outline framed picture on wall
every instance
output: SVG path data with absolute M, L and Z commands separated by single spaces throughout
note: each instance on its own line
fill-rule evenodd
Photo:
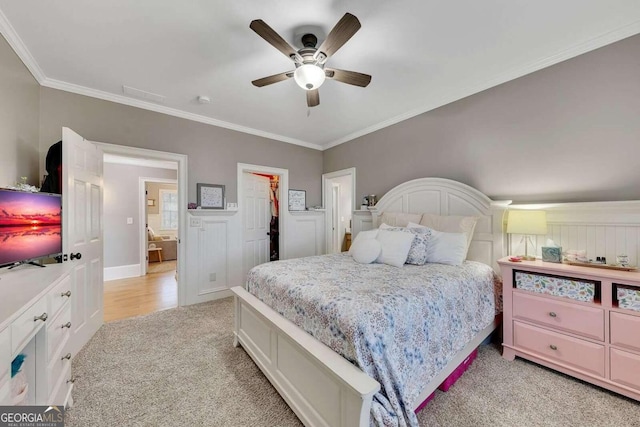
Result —
M 291 190 L 291 188 L 288 192 L 288 207 L 290 211 L 304 211 L 306 208 L 306 190 Z
M 155 206 L 155 199 L 147 199 L 147 206 Z
M 203 209 L 224 209 L 224 203 L 225 185 L 197 183 L 197 205 Z

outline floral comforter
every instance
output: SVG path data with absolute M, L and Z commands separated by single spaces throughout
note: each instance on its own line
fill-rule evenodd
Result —
M 417 418 L 410 406 L 417 399 L 421 390 L 477 333 L 492 322 L 496 313 L 493 270 L 485 264 L 469 261 L 458 267 L 439 264 L 427 264 L 423 266 L 405 265 L 399 268 L 383 264 L 358 264 L 347 253 L 272 262 L 255 267 L 248 274 L 247 290 L 272 308 L 356 365 L 381 384 L 381 391 L 374 396 L 371 413 L 372 424 L 382 426 L 418 426 Z

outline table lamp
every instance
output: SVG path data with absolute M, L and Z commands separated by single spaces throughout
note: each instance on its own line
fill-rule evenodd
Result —
M 528 256 L 528 245 L 531 239 L 531 235 L 547 235 L 547 229 L 546 212 L 538 210 L 510 210 L 508 214 L 507 228 L 506 232 L 509 234 L 522 234 L 525 241 L 525 254 L 523 259 L 528 260 L 535 260 L 535 256 Z

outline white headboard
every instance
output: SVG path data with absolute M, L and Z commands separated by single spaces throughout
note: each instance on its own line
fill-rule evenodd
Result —
M 475 216 L 479 218 L 475 228 L 474 235 L 469 250 L 468 259 L 482 262 L 492 266 L 495 270 L 499 271 L 496 261 L 506 255 L 506 240 L 504 232 L 504 219 L 506 210 L 511 201 L 493 201 L 479 191 L 465 184 L 451 180 L 439 178 L 421 178 L 402 183 L 385 194 L 371 211 L 370 224 L 368 218 L 368 212 L 356 212 L 354 216 L 354 232 L 378 227 L 379 216 L 384 212 L 398 212 L 419 214 L 424 213 L 443 215 Z

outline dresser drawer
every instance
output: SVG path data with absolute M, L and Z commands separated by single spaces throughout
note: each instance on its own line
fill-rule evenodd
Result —
M 67 304 L 62 312 L 53 320 L 49 323 L 47 331 L 47 346 L 48 350 L 47 355 L 47 360 L 51 360 L 53 356 L 60 352 L 60 348 L 64 346 L 69 338 L 70 334 L 70 327 L 66 326 L 70 324 L 71 316 L 71 305 Z
M 555 329 L 602 341 L 604 340 L 604 310 L 598 308 L 585 306 L 522 293 L 513 292 L 513 319 L 521 319 L 551 327 Z
M 544 357 L 564 364 L 570 367 L 603 377 L 605 365 L 605 347 L 600 345 L 533 326 L 514 321 L 514 344 L 517 349 L 526 350 Z
M 47 295 L 48 309 L 49 313 L 53 318 L 57 314 L 60 309 L 69 301 L 71 294 L 71 279 L 69 275 L 66 275 Z
M 611 381 L 632 387 L 640 390 L 640 356 L 617 349 L 611 348 L 610 351 L 610 376 Z
M 12 354 L 14 354 L 23 347 L 26 342 L 47 322 L 40 320 L 34 320 L 34 317 L 39 317 L 46 313 L 48 318 L 47 309 L 47 305 L 45 299 L 43 297 L 26 310 L 22 315 L 12 322 L 11 329 L 11 342 Z
M 640 316 L 635 316 L 614 312 L 610 312 L 610 344 L 626 348 L 640 352 Z
M 71 367 L 71 359 L 67 359 L 65 356 L 71 353 L 64 353 L 58 354 L 49 362 L 48 369 L 48 387 L 47 396 L 51 396 L 56 390 L 60 382 L 63 375 L 68 375 L 68 371 Z

